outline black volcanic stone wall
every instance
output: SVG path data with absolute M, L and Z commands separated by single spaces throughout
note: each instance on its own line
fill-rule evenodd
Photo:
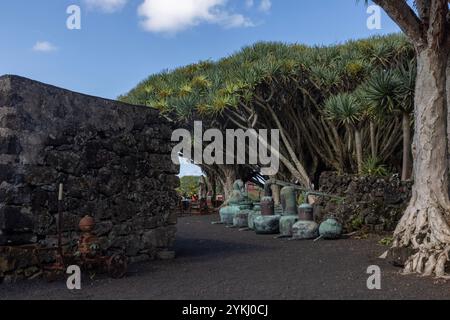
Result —
M 173 164 L 170 157 L 172 145 L 170 141 L 172 129 L 156 110 L 83 95 L 15 76 L 2 76 L 0 80 L 0 277 L 20 269 L 28 270 L 33 263 L 29 257 L 21 262 L 13 252 L 28 248 L 32 245 L 47 247 L 55 246 L 57 239 L 56 220 L 58 207 L 57 196 L 59 183 L 64 183 L 64 238 L 66 246 L 75 245 L 79 235 L 78 222 L 85 215 L 92 215 L 97 223 L 95 232 L 100 238 L 102 246 L 108 252 L 122 252 L 136 260 L 155 258 L 158 252 L 171 247 L 175 238 L 176 222 L 175 207 L 179 201 L 175 189 L 180 184 L 177 175 L 180 168 Z
M 345 232 L 350 232 L 365 229 L 369 231 L 393 231 L 404 212 L 408 204 L 411 197 L 412 181 L 402 182 L 397 176 L 387 177 L 367 177 L 355 175 L 341 174 L 334 172 L 324 172 L 320 178 L 320 191 L 330 194 L 336 195 L 346 198 L 341 202 L 331 201 L 328 199 L 319 199 L 315 207 L 316 215 L 318 220 L 322 220 L 328 215 L 333 214 L 343 223 Z

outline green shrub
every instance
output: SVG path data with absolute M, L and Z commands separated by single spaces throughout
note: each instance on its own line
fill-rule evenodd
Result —
M 387 246 L 391 246 L 393 242 L 393 238 L 391 237 L 386 237 L 382 239 L 379 242 L 380 245 Z
M 362 167 L 361 174 L 365 176 L 387 176 L 390 174 L 389 171 L 384 164 L 380 163 L 380 161 L 378 158 L 370 157 L 369 158 L 365 160 Z
M 356 216 L 351 222 L 351 226 L 353 230 L 357 230 L 361 229 L 364 223 L 364 221 L 362 217 L 360 216 Z

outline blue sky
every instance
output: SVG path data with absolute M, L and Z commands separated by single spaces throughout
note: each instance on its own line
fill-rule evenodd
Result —
M 395 24 L 383 13 L 381 20 L 382 30 L 368 30 L 366 23 L 369 16 L 363 1 L 349 0 L 47 0 L 32 1 L 27 0 L 2 0 L 0 6 L 0 74 L 16 74 L 76 91 L 113 99 L 126 92 L 150 74 L 205 59 L 217 59 L 228 55 L 247 45 L 260 41 L 278 41 L 309 44 L 333 44 L 377 34 L 385 34 L 399 31 Z M 69 5 L 78 5 L 81 9 L 81 30 L 68 30 L 65 22 L 69 16 L 66 12 Z

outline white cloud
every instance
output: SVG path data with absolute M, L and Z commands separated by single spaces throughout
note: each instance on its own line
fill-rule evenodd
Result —
M 226 8 L 227 0 L 146 0 L 138 7 L 138 13 L 142 20 L 141 22 L 144 29 L 151 32 L 176 33 L 202 23 L 209 23 L 221 25 L 227 28 L 244 27 L 254 26 L 251 20 L 243 15 L 229 12 Z
M 252 8 L 254 5 L 254 0 L 245 0 L 245 6 L 248 8 Z
M 271 0 L 261 0 L 260 7 L 259 5 L 259 10 L 265 12 L 269 12 L 271 10 L 272 4 Z
M 203 174 L 201 168 L 198 166 L 194 164 L 189 160 L 179 157 L 180 163 L 180 170 L 179 177 L 188 176 L 200 176 Z
M 33 47 L 33 51 L 38 52 L 44 52 L 46 53 L 56 51 L 58 48 L 54 45 L 51 43 L 47 41 L 37 41 L 35 45 Z
M 253 22 L 249 19 L 243 15 L 239 14 L 235 14 L 231 15 L 225 15 L 216 21 L 228 28 L 246 27 L 250 27 L 254 26 Z
M 98 9 L 106 13 L 112 13 L 117 11 L 123 8 L 127 2 L 129 0 L 84 0 L 88 7 L 92 9 Z

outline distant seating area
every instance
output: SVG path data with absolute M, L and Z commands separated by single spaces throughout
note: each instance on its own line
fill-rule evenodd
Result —
M 219 207 L 223 204 L 223 200 L 210 201 L 212 200 L 189 200 L 185 199 L 180 201 L 179 208 L 178 216 L 201 216 L 208 215 L 217 214 Z

